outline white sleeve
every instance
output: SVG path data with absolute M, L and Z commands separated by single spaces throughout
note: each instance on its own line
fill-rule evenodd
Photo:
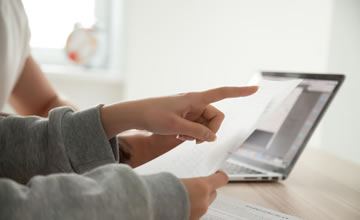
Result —
M 23 70 L 26 59 L 30 56 L 30 29 L 26 14 L 23 6 L 21 0 L 0 0 L 0 111 L 7 100 Z
M 20 36 L 20 41 L 22 41 L 21 45 L 19 49 L 21 52 L 20 59 L 18 77 L 22 71 L 24 67 L 24 65 L 28 57 L 30 56 L 31 52 L 30 41 L 31 37 L 31 33 L 28 19 L 23 5 L 21 0 L 17 1 L 14 2 L 18 2 L 17 8 L 18 13 L 17 15 L 19 22 L 20 20 L 20 25 L 22 32 L 21 31 L 22 36 Z

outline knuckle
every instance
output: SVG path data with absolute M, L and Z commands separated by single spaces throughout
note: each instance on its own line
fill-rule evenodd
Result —
M 182 96 L 183 100 L 182 101 L 184 106 L 188 106 L 186 107 L 190 109 L 195 109 L 198 104 L 197 98 L 198 94 L 197 92 L 187 92 L 189 93 L 184 93 Z
M 177 101 L 186 105 L 186 103 L 187 103 L 193 99 L 194 93 L 195 92 L 189 92 L 185 93 L 182 93 L 175 95 L 180 99 Z
M 190 99 L 195 96 L 195 92 L 187 92 L 189 93 L 184 93 L 183 97 L 187 98 L 185 99 Z

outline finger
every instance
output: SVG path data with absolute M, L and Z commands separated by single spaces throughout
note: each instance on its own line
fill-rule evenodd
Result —
M 209 183 L 213 190 L 217 190 L 216 189 L 225 185 L 228 183 L 228 177 L 223 171 L 219 171 L 207 177 Z
M 195 121 L 202 124 L 207 127 L 215 133 L 218 131 L 224 118 L 225 117 L 223 113 L 213 106 L 209 105 L 205 108 L 203 114 Z M 200 140 L 196 140 L 196 144 L 200 144 L 204 142 Z
M 196 119 L 195 122 L 197 122 L 206 126 L 208 122 L 207 118 L 206 120 L 202 115 Z
M 179 117 L 178 119 L 176 131 L 179 134 L 188 136 L 205 141 L 213 141 L 217 138 L 216 137 L 215 133 L 205 126 L 199 123 L 190 121 Z
M 201 116 L 194 122 L 197 122 L 207 127 L 208 127 L 208 120 L 207 120 L 202 116 Z M 204 141 L 197 139 L 196 140 L 196 144 L 200 144 L 204 142 Z
M 205 109 L 202 115 L 207 121 L 207 127 L 215 133 L 218 131 L 223 121 L 225 116 L 224 113 L 219 110 L 213 106 L 209 105 L 205 108 Z
M 210 195 L 209 200 L 209 205 L 212 204 L 215 199 L 216 199 L 217 195 L 217 191 L 213 191 Z
M 202 97 L 204 104 L 208 104 L 222 100 L 222 99 L 240 97 L 245 96 L 249 96 L 257 91 L 259 87 L 257 86 L 248 86 L 246 87 L 222 87 L 209 90 L 200 93 Z

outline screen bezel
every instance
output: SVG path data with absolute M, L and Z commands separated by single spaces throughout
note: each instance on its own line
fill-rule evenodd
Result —
M 337 93 L 340 87 L 345 79 L 345 74 L 332 74 L 326 73 L 322 74 L 318 73 L 309 73 L 287 72 L 264 71 L 260 74 L 265 77 L 267 76 L 284 78 L 295 79 L 333 80 L 338 82 L 331 94 L 313 125 L 304 139 L 302 144 L 294 157 L 289 165 L 285 168 L 281 168 L 267 164 L 247 158 L 234 155 L 238 160 L 239 158 L 243 163 L 247 163 L 260 168 L 273 172 L 281 173 L 283 175 L 283 179 L 286 179 L 293 168 L 314 132 L 333 99 Z

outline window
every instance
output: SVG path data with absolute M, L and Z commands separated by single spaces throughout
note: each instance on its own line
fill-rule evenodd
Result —
M 73 31 L 76 24 L 78 24 L 85 28 L 95 28 L 99 46 L 95 55 L 90 64 L 88 63 L 85 69 L 108 69 L 112 67 L 111 61 L 108 57 L 113 55 L 110 48 L 114 48 L 112 44 L 115 33 L 119 27 L 114 28 L 112 20 L 120 18 L 111 16 L 119 13 L 112 13 L 113 6 L 118 4 L 116 0 L 22 0 L 27 14 L 31 31 L 31 39 L 30 44 L 32 48 L 32 54 L 40 64 L 46 64 L 66 66 L 76 66 L 67 56 L 64 49 L 69 34 Z M 119 10 L 119 6 L 115 9 Z

